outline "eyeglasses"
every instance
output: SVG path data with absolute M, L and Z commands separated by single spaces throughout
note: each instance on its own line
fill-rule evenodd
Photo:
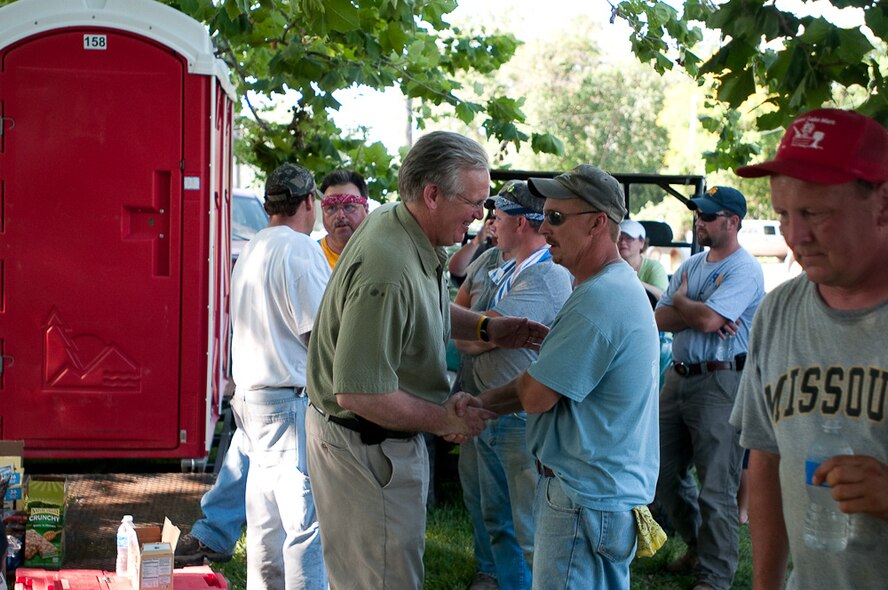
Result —
M 479 211 L 483 209 L 485 204 L 487 200 L 487 197 L 479 201 L 472 201 L 460 195 L 456 195 L 455 198 L 460 201 L 470 206 L 474 210 Z
M 699 211 L 694 211 L 695 218 L 707 223 L 715 220 L 720 217 L 730 217 L 734 214 L 724 212 L 716 213 L 706 213 Z
M 325 215 L 335 215 L 339 209 L 347 215 L 351 215 L 358 211 L 358 208 L 363 206 L 356 203 L 347 203 L 340 205 L 331 205 L 323 206 L 322 210 Z
M 554 210 L 548 210 L 544 212 L 545 221 L 552 226 L 561 226 L 567 219 L 569 217 L 578 215 L 593 214 L 601 213 L 601 211 L 594 210 L 571 213 L 566 213 Z

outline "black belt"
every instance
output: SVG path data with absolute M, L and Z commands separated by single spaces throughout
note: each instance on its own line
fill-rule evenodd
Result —
M 535 460 L 535 464 L 538 472 L 541 476 L 545 477 L 550 478 L 555 476 L 554 472 L 549 468 L 542 464 L 539 460 Z
M 377 445 L 388 439 L 409 439 L 419 434 L 415 432 L 399 431 L 386 429 L 379 425 L 362 417 L 358 416 L 354 418 L 342 418 L 327 414 L 312 404 L 317 411 L 329 421 L 355 432 L 359 433 L 361 442 L 366 445 Z
M 734 361 L 710 361 L 698 363 L 689 363 L 677 362 L 673 363 L 673 367 L 676 373 L 684 377 L 700 375 L 721 370 L 730 370 L 741 371 L 745 364 L 746 358 L 746 354 L 736 355 Z

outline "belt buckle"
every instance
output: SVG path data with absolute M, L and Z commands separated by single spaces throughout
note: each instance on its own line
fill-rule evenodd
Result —
M 679 375 L 684 377 L 689 375 L 690 371 L 689 365 L 682 362 L 673 364 L 675 370 Z

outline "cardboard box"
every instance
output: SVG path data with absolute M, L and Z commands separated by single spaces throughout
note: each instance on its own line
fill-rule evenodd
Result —
M 22 465 L 24 441 L 0 441 L 0 476 L 8 476 L 10 480 L 5 496 L 1 498 L 2 502 L 0 509 L 13 510 L 23 510 L 23 491 L 22 484 L 24 480 L 24 471 Z
M 180 535 L 180 529 L 172 524 L 169 519 L 165 517 L 163 528 L 155 526 L 135 526 L 139 544 L 139 549 L 129 571 L 133 572 L 132 581 L 134 590 L 172 590 L 173 586 L 174 556 L 175 549 Z
M 28 480 L 25 503 L 27 518 L 25 527 L 24 562 L 27 567 L 41 567 L 47 569 L 60 569 L 64 558 L 65 542 L 64 527 L 66 504 L 66 481 L 65 477 L 33 476 Z

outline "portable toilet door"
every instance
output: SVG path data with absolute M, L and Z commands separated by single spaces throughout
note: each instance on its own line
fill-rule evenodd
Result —
M 227 317 L 228 248 L 233 89 L 225 65 L 214 57 L 206 27 L 176 10 L 150 0 L 19 0 L 0 9 L 0 352 L 0 439 L 24 439 L 26 456 L 44 458 L 128 457 L 153 458 L 205 458 L 218 412 Z

